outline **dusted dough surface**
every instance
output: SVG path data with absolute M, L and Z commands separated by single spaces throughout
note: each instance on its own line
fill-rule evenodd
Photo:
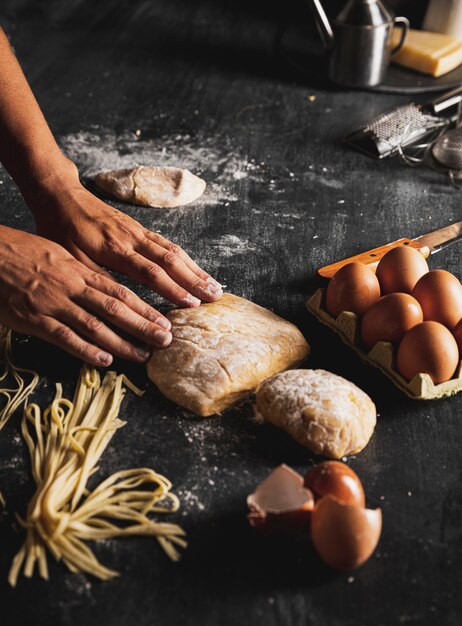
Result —
M 338 459 L 344 456 L 357 453 L 365 447 L 373 433 L 376 422 L 376 408 L 369 396 L 349 381 L 332 373 L 322 370 L 294 370 L 281 373 L 263 382 L 257 392 L 256 403 L 257 409 L 266 420 L 288 432 L 296 441 L 316 454 Z
M 108 194 L 130 203 L 157 208 L 171 208 L 191 203 L 202 195 L 206 186 L 205 181 L 191 173 L 189 170 L 172 167 L 163 167 L 155 166 L 149 167 L 139 166 L 134 168 L 115 170 L 98 174 L 95 178 L 95 183 Z
M 173 341 L 168 348 L 155 350 L 147 364 L 148 376 L 166 397 L 201 416 L 208 416 L 220 412 L 241 400 L 261 382 L 268 377 L 300 363 L 308 356 L 310 349 L 302 334 L 294 325 L 271 312 L 247 300 L 231 294 L 224 294 L 218 302 L 203 304 L 199 308 L 177 309 L 167 315 L 172 324 Z

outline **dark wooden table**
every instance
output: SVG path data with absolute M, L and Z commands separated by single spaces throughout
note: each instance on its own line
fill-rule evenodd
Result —
M 102 561 L 120 571 L 120 577 L 105 583 L 68 573 L 63 565 L 51 563 L 50 582 L 21 579 L 15 591 L 5 583 L 9 565 L 24 536 L 12 527 L 15 511 L 23 513 L 33 488 L 25 447 L 19 435 L 19 414 L 0 435 L 0 486 L 9 506 L 0 516 L 0 621 L 2 625 L 145 626 L 330 625 L 460 624 L 462 604 L 461 397 L 421 404 L 406 398 L 376 371 L 361 365 L 355 356 L 305 311 L 304 301 L 315 288 L 314 271 L 320 265 L 402 236 L 414 236 L 461 218 L 462 197 L 435 171 L 403 167 L 395 158 L 380 163 L 342 147 L 341 136 L 381 111 L 407 101 L 406 97 L 336 89 L 289 66 L 276 43 L 283 25 L 299 25 L 310 19 L 305 5 L 289 0 L 274 7 L 266 2 L 195 0 L 66 1 L 5 0 L 0 17 L 54 132 L 83 175 L 118 165 L 148 163 L 179 165 L 201 173 L 209 185 L 203 199 L 191 206 L 164 212 L 113 203 L 151 228 L 182 245 L 230 291 L 246 297 L 297 323 L 313 346 L 310 367 L 323 367 L 351 379 L 372 396 L 380 414 L 375 434 L 364 451 L 349 461 L 365 483 L 369 506 L 382 506 L 384 521 L 382 538 L 374 557 L 356 573 L 338 574 L 321 565 L 306 539 L 292 542 L 257 538 L 246 524 L 245 498 L 276 464 L 285 462 L 303 473 L 317 460 L 280 431 L 253 423 L 249 407 L 199 421 L 161 397 L 147 381 L 143 368 L 116 363 L 147 391 L 142 399 L 126 396 L 121 414 L 129 423 L 116 435 L 102 461 L 100 477 L 120 468 L 148 465 L 171 478 L 183 504 L 175 518 L 187 529 L 190 545 L 179 564 L 170 563 L 155 541 L 143 538 L 106 542 L 94 548 Z M 36 366 L 44 378 L 36 397 L 42 404 L 50 399 L 55 381 L 62 380 L 70 394 L 80 364 L 39 341 L 21 340 L 14 345 L 18 361 Z M 0 171 L 1 223 L 33 231 L 33 220 L 6 172 Z M 460 245 L 433 257 L 431 263 L 460 275 Z M 159 303 L 154 293 L 126 281 L 150 302 Z

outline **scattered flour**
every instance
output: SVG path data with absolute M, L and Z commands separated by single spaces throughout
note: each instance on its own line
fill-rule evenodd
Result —
M 257 251 L 257 246 L 247 239 L 242 239 L 235 235 L 228 234 L 210 242 L 210 247 L 214 249 L 218 252 L 219 258 L 230 258 L 238 254 L 244 254 Z
M 201 513 L 209 510 L 216 493 L 220 491 L 223 480 L 223 468 L 221 464 L 221 458 L 237 457 L 238 453 L 246 439 L 254 439 L 256 435 L 254 432 L 242 432 L 224 423 L 222 419 L 215 417 L 200 419 L 185 411 L 182 417 L 178 417 L 177 424 L 180 428 L 194 455 L 200 463 L 193 465 L 180 484 L 174 486 L 173 490 L 181 500 L 180 515 L 185 517 L 191 512 Z M 246 471 L 237 465 L 235 470 L 227 468 L 226 474 L 229 480 L 238 473 L 239 475 Z M 204 485 L 208 485 L 205 490 Z
M 187 516 L 189 508 L 196 509 L 200 511 L 205 511 L 206 506 L 199 498 L 195 490 L 199 489 L 197 484 L 191 489 L 178 489 L 176 493 L 180 499 L 181 507 L 180 511 L 182 516 Z
M 66 589 L 77 595 L 84 596 L 88 599 L 92 599 L 92 584 L 86 576 L 82 574 L 74 574 L 70 575 L 66 575 L 64 578 L 64 582 Z
M 239 185 L 246 180 L 256 183 L 264 183 L 267 177 L 261 166 L 249 160 L 231 145 L 231 141 L 218 137 L 192 136 L 188 134 L 164 135 L 157 138 L 145 137 L 142 131 L 116 133 L 108 128 L 94 127 L 93 129 L 65 135 L 60 138 L 60 143 L 64 151 L 77 165 L 82 176 L 91 178 L 99 172 L 142 165 L 158 165 L 185 168 L 205 179 L 208 186 L 198 205 L 213 205 L 226 202 L 236 202 L 239 197 Z
M 301 177 L 307 182 L 316 183 L 330 188 L 337 189 L 342 189 L 344 185 L 343 181 L 336 178 L 329 178 L 324 175 L 319 174 L 312 172 L 305 172 Z M 322 170 L 324 174 L 327 172 L 327 168 L 322 167 Z

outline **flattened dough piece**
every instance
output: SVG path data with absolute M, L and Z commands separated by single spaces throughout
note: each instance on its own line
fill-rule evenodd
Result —
M 308 356 L 310 348 L 300 331 L 294 325 L 271 312 L 247 300 L 231 294 L 224 294 L 218 302 L 203 304 L 199 308 L 177 309 L 167 315 L 172 324 L 173 341 L 168 348 L 154 350 L 147 366 L 148 376 L 166 397 L 197 414 L 203 416 L 219 413 L 242 399 L 262 381 L 276 373 L 297 365 Z
M 316 454 L 336 459 L 359 452 L 366 446 L 373 433 L 376 422 L 376 408 L 369 396 L 351 382 L 326 370 L 304 370 L 300 369 L 281 373 L 264 381 L 258 389 L 256 399 L 257 410 L 267 421 L 285 430 L 298 442 Z
M 114 170 L 98 174 L 94 179 L 96 184 L 105 192 L 115 197 L 130 203 L 157 208 L 171 208 L 184 205 L 192 202 L 201 196 L 205 190 L 206 184 L 204 180 L 192 174 L 189 170 L 172 167 L 151 166 L 153 167 L 138 166 L 134 168 Z

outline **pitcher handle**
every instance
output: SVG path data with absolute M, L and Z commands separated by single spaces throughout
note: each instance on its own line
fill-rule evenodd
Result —
M 404 17 L 394 17 L 394 28 L 402 28 L 402 35 L 400 40 L 398 44 L 391 51 L 392 55 L 396 53 L 401 49 L 404 44 L 406 37 L 410 27 L 410 24 L 408 19 Z

